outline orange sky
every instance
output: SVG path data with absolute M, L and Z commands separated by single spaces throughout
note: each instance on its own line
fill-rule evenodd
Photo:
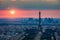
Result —
M 38 18 L 38 16 L 39 10 L 21 10 L 23 9 L 20 10 L 14 9 L 15 13 L 13 16 L 10 12 L 12 10 L 0 10 L 0 18 Z M 45 18 L 48 17 L 53 18 L 51 17 L 56 18 L 60 18 L 60 10 L 40 10 L 41 12 L 41 17 Z

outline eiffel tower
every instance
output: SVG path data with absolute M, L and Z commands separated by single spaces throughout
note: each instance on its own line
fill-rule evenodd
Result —
M 39 23 L 38 28 L 39 32 L 43 33 L 42 32 L 41 20 L 41 12 L 39 10 Z
M 43 29 L 41 25 L 41 20 L 42 22 L 41 17 L 41 12 L 39 10 L 39 21 L 38 30 L 40 31 L 37 31 L 41 33 L 41 37 L 40 40 L 52 40 L 56 40 L 55 33 L 53 33 L 53 39 L 51 38 L 52 36 L 48 38 L 48 36 L 47 32 L 46 34 L 43 34 Z M 47 37 L 47 38 L 43 37 L 46 35 Z M 45 38 L 46 39 L 44 39 L 44 38 Z

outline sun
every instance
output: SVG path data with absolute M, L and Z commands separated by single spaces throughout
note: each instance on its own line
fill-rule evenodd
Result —
M 15 14 L 15 10 L 10 10 L 10 14 L 14 15 Z

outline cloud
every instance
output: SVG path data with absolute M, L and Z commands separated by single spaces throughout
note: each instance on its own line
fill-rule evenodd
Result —
M 19 1 L 26 2 L 51 2 L 49 3 L 54 2 L 58 2 L 60 0 L 21 0 Z
M 11 0 L 16 2 L 11 2 L 10 0 L 6 0 L 6 2 L 1 2 L 0 5 L 0 9 L 7 9 L 9 7 L 14 7 L 20 9 L 40 9 L 38 10 L 43 9 L 60 9 L 60 0 Z
M 57 2 L 59 0 L 40 0 L 43 2 Z

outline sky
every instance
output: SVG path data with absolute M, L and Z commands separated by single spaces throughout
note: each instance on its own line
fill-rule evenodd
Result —
M 60 0 L 0 0 L 0 18 L 27 18 L 31 17 L 34 18 L 38 18 L 38 14 L 40 10 L 41 12 L 41 17 L 46 18 L 44 17 L 56 18 L 60 18 L 59 14 L 60 16 Z M 15 12 L 13 16 L 10 11 L 12 10 L 16 11 Z

